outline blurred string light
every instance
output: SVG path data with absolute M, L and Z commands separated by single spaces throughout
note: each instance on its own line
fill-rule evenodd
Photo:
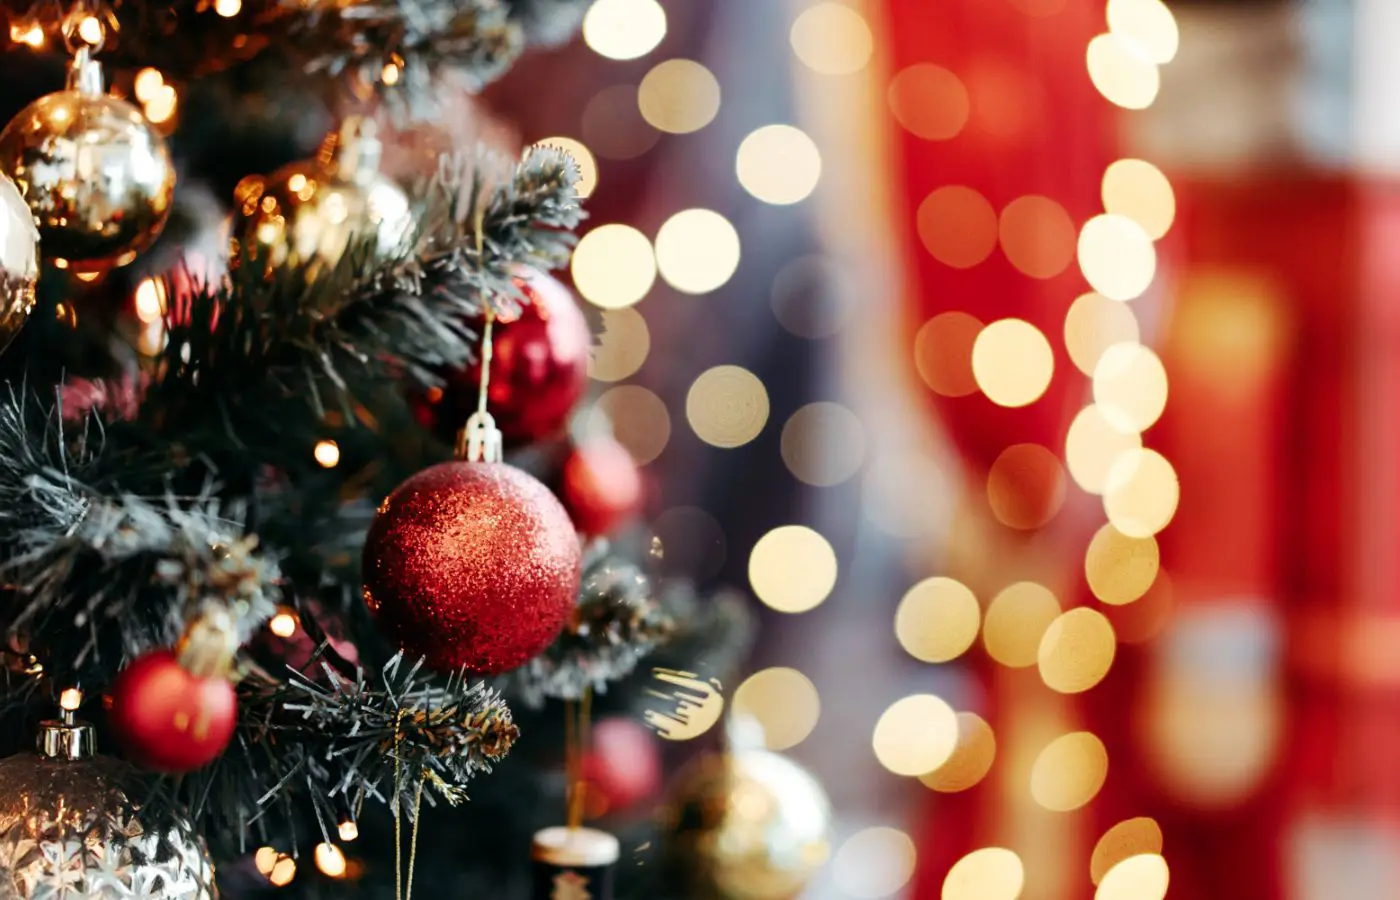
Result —
M 1105 350 L 1094 369 L 1093 378 L 1093 392 L 1096 406 L 1106 421 L 1119 431 L 1140 433 L 1151 427 L 1161 416 L 1167 403 L 1168 383 L 1166 371 L 1159 357 L 1150 349 L 1135 342 L 1114 344 Z
M 1013 668 L 1023 668 L 1036 665 L 1040 646 L 1045 633 L 1062 611 L 1054 594 L 1048 588 L 1034 582 L 1022 581 L 1008 586 L 999 592 L 988 606 L 983 626 L 983 641 L 988 654 L 1000 664 Z
M 147 67 L 140 70 L 134 78 L 133 89 L 136 99 L 143 103 L 150 101 L 164 84 L 163 74 L 153 67 Z
M 587 232 L 579 241 L 572 256 L 571 270 L 575 287 L 588 302 L 605 309 L 617 309 L 633 305 L 645 297 L 655 282 L 657 271 L 656 258 L 650 241 L 638 229 L 619 223 L 602 225 Z
M 346 874 L 347 864 L 346 857 L 339 847 L 334 844 L 323 842 L 316 846 L 314 852 L 314 858 L 317 869 L 330 878 L 341 878 Z
M 1122 431 L 1116 428 L 1096 405 L 1090 405 L 1081 410 L 1071 423 L 1066 436 L 1065 456 L 1070 475 L 1082 489 L 1091 494 L 1102 494 L 1107 483 L 1109 472 L 1114 462 L 1127 451 L 1142 448 L 1141 436 L 1135 431 Z
M 869 26 L 860 13 L 845 4 L 836 2 L 818 2 L 808 7 L 796 17 L 790 31 L 790 43 L 795 54 L 802 63 L 816 72 L 833 75 L 851 74 L 862 70 L 870 60 L 874 49 L 874 40 Z
M 579 167 L 579 179 L 576 184 L 576 190 L 580 198 L 588 198 L 596 188 L 598 176 L 598 166 L 593 154 L 584 143 L 574 138 L 562 136 L 551 136 L 536 142 L 536 146 L 554 147 L 566 151 Z
M 846 896 L 859 900 L 875 900 L 893 895 L 902 889 L 914 874 L 917 858 L 916 846 L 908 834 L 896 829 L 887 827 L 873 827 L 861 830 L 847 838 L 838 849 L 832 860 L 832 877 L 837 886 Z
M 1096 885 L 1100 884 L 1106 874 L 1119 863 L 1131 857 L 1144 854 L 1161 854 L 1163 847 L 1163 834 L 1157 822 L 1149 817 L 1137 817 L 1118 822 L 1106 831 L 1097 842 L 1091 856 L 1090 868 L 1091 880 Z
M 1126 216 L 1107 214 L 1091 218 L 1081 229 L 1078 245 L 1078 254 L 1081 270 L 1089 284 L 1099 293 L 1113 300 L 1122 301 L 1133 300 L 1146 292 L 1156 275 L 1156 252 L 1151 239 L 1141 226 Z
M 740 144 L 736 159 L 736 172 L 739 181 L 746 191 L 763 202 L 776 205 L 791 205 L 806 199 L 815 189 L 821 176 L 822 160 L 815 142 L 804 132 L 790 125 L 776 124 L 762 127 L 750 133 Z
M 105 29 L 101 21 L 96 16 L 88 15 L 80 20 L 77 31 L 78 37 L 86 43 L 95 47 L 102 43 L 105 38 Z M 229 0 L 220 0 L 225 4 Z
M 1089 43 L 1086 60 L 1091 81 L 1099 92 L 1110 102 L 1125 109 L 1136 110 L 1145 109 L 1154 102 L 1160 89 L 1160 74 L 1156 65 L 1138 43 L 1114 33 L 1096 35 Z
M 1124 605 L 1140 599 L 1152 587 L 1160 568 L 1160 557 L 1157 543 L 1153 537 L 1131 537 L 1120 532 L 1111 524 L 1104 524 L 1094 536 L 1085 555 L 1085 572 L 1087 583 L 1097 599 L 1109 605 Z
M 858 417 L 846 407 L 833 402 L 817 402 L 801 407 L 786 422 L 781 433 L 780 450 L 784 462 L 794 477 L 806 484 L 819 487 L 829 487 L 845 482 L 859 471 L 864 460 L 866 445 L 865 431 Z
M 231 18 L 237 15 L 241 11 L 242 5 L 242 0 L 215 0 L 214 5 L 214 9 L 217 15 L 227 18 Z
M 735 692 L 730 702 L 730 708 L 737 714 L 751 715 L 762 726 L 766 748 L 776 751 L 786 750 L 802 742 L 814 730 L 820 715 L 820 699 L 815 685 L 799 671 L 791 668 L 775 667 L 757 672 L 744 681 Z
M 1110 670 L 1116 652 L 1116 638 L 1111 624 L 1103 614 L 1094 609 L 1080 607 L 1061 613 L 1045 630 L 1037 650 L 1037 661 L 1042 681 L 1054 691 L 1068 694 L 1086 691 L 1098 684 Z
M 268 620 L 268 630 L 277 637 L 288 638 L 296 633 L 298 626 L 298 619 L 295 611 L 288 607 L 280 607 L 276 614 Z
M 333 440 L 322 440 L 316 444 L 313 453 L 315 460 L 324 468 L 333 468 L 338 465 L 341 455 L 337 442 Z
M 778 612 L 799 613 L 813 609 L 827 598 L 835 587 L 838 571 L 837 558 L 830 544 L 819 533 L 805 526 L 789 525 L 772 529 L 756 543 L 750 554 L 748 572 L 751 589 L 761 602 Z
M 177 104 L 177 96 L 175 88 L 168 84 L 163 84 L 156 90 L 150 100 L 144 103 L 144 113 L 149 120 L 158 124 L 168 121 L 175 115 Z
M 1095 894 L 1095 900 L 1163 900 L 1167 895 L 1170 879 L 1169 866 L 1160 854 L 1140 854 L 1121 861 L 1105 874 Z
M 135 314 L 142 323 L 158 322 L 165 315 L 167 300 L 167 292 L 164 280 L 154 277 L 148 277 L 140 281 L 134 293 Z
M 1168 526 L 1179 504 L 1179 486 L 1175 470 L 1161 453 L 1148 449 L 1127 450 L 1117 458 L 1110 469 L 1105 483 L 1103 502 L 1108 519 L 1118 530 L 1129 536 L 1143 538 L 1154 535 Z
M 1049 342 L 1037 327 L 1022 319 L 1009 318 L 992 322 L 979 332 L 972 348 L 972 369 L 978 385 L 990 401 L 1004 407 L 1023 407 L 1040 398 L 1048 388 L 1053 374 L 1054 358 Z
M 27 23 L 13 22 L 10 26 L 10 38 L 12 42 L 26 45 L 34 49 L 41 49 L 45 44 L 46 38 L 42 27 L 36 23 Z
M 957 744 L 958 724 L 955 713 L 945 701 L 933 694 L 917 694 L 896 701 L 880 716 L 875 728 L 872 742 L 875 755 L 882 766 L 895 774 L 914 777 L 936 770 L 950 758 Z
M 895 618 L 895 632 L 898 641 L 905 651 L 920 661 L 935 663 L 947 662 L 960 656 L 975 642 L 981 622 L 981 611 L 974 593 L 959 581 L 945 577 L 933 577 L 921 581 L 908 590 L 899 604 Z
M 1156 166 L 1143 160 L 1130 158 L 1116 161 L 1108 167 L 1102 181 L 1102 200 L 1106 213 L 1123 216 L 1135 222 L 1154 240 L 1163 238 L 1172 226 L 1176 213 L 1176 200 L 1169 180 Z
M 738 232 L 723 215 L 709 209 L 695 208 L 677 212 L 664 222 L 658 232 L 655 244 L 656 265 L 662 278 L 676 290 L 689 294 L 702 294 L 712 292 L 727 283 L 736 271 L 740 260 L 741 250 Z
M 1003 251 L 1014 267 L 1027 276 L 1038 279 L 1050 279 L 1065 271 L 1074 260 L 1076 249 L 1076 229 L 1073 221 L 1062 205 L 1050 198 L 1036 195 L 1027 195 L 1012 201 L 1002 212 L 999 224 L 999 237 Z
M 605 418 L 598 425 L 600 431 L 609 428 L 615 437 L 629 452 L 639 465 L 644 465 L 656 459 L 666 447 L 671 435 L 671 426 L 669 414 L 663 401 L 652 391 L 638 385 L 619 385 L 608 390 L 599 396 L 595 406 L 596 412 Z
M 1072 811 L 1085 805 L 1097 795 L 1106 780 L 1108 768 L 1108 755 L 1103 743 L 1092 733 L 1081 731 L 1061 736 L 1046 746 L 1037 757 L 1032 767 L 1030 788 L 1033 799 L 1043 808 L 1058 812 Z
M 987 477 L 987 494 L 989 506 L 997 519 L 1006 526 L 1020 530 L 1032 530 L 1045 526 L 1058 513 L 1066 498 L 1064 470 L 1055 454 L 1046 448 L 1035 444 L 1015 444 L 1003 450 L 992 464 Z
M 339 823 L 337 830 L 341 840 L 348 842 L 356 840 L 359 835 L 358 824 L 352 819 L 347 819 Z
M 933 190 L 920 205 L 916 214 L 917 233 L 926 250 L 938 261 L 953 268 L 966 269 L 978 265 L 990 256 L 997 245 L 999 222 L 996 212 L 988 200 L 973 188 L 960 185 L 950 185 Z
M 691 386 L 686 398 L 686 418 L 697 436 L 706 443 L 719 448 L 734 448 L 749 443 L 761 433 L 769 417 L 769 399 L 764 385 L 755 375 L 742 367 L 725 365 L 711 368 L 700 375 Z
M 922 784 L 933 790 L 944 793 L 953 793 L 970 789 L 980 782 L 990 770 L 995 760 L 996 744 L 995 734 L 988 723 L 975 713 L 960 711 L 957 715 L 957 741 L 950 757 L 939 768 L 918 777 Z
M 586 13 L 582 25 L 583 39 L 590 48 L 602 56 L 616 60 L 627 60 L 639 58 L 654 50 L 666 36 L 667 20 L 664 10 L 656 0 L 595 0 Z
M 644 363 L 650 351 L 650 334 L 645 319 L 633 307 L 603 310 L 603 330 L 597 342 L 592 348 L 589 364 L 589 375 L 595 380 L 607 382 L 621 381 L 636 373 Z
M 1178 52 L 1180 36 L 1178 26 L 1172 13 L 1162 0 L 1107 0 L 1107 22 L 1111 33 L 1133 44 L 1153 63 L 1161 65 L 1171 62 Z
M 1071 305 L 1065 318 L 1064 337 L 1066 350 L 1072 362 L 1082 373 L 1092 376 L 1100 360 L 1109 347 L 1121 343 L 1138 343 L 1140 331 L 1136 317 L 1128 304 L 1113 301 L 1095 292 L 1088 292 L 1078 297 Z
M 970 98 L 966 87 L 959 77 L 947 69 L 928 63 L 919 63 L 904 69 L 893 78 L 888 88 L 887 99 L 892 113 L 901 126 L 918 137 L 932 141 L 949 140 L 960 134 L 966 125 L 970 114 Z
M 915 337 L 915 363 L 917 372 L 928 387 L 941 396 L 958 397 L 974 394 L 979 388 L 971 365 L 974 344 L 983 327 L 982 322 L 966 312 L 953 311 L 936 315 L 921 326 Z
M 719 111 L 721 95 L 719 83 L 713 74 L 702 64 L 689 59 L 671 59 L 658 64 L 645 75 L 638 87 L 637 96 L 638 109 L 646 122 L 659 131 L 678 134 L 695 132 L 709 124 Z
M 942 900 L 1018 900 L 1025 885 L 1025 873 L 1023 863 L 1015 852 L 1005 848 L 987 847 L 970 852 L 958 860 L 949 870 L 944 879 L 941 896 Z

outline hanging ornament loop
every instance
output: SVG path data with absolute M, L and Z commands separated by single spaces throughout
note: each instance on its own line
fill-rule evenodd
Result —
M 101 97 L 105 92 L 103 72 L 100 65 L 92 56 L 93 51 L 85 43 L 76 49 L 67 77 L 66 89 L 88 97 Z
M 61 22 L 61 31 L 66 48 L 76 59 L 86 52 L 97 53 L 104 47 L 109 30 L 115 26 L 115 20 L 110 10 L 100 3 L 83 0 L 77 0 Z

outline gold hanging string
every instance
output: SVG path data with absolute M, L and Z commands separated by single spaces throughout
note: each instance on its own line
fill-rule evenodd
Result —
M 402 721 L 408 710 L 400 708 L 396 716 L 394 745 L 395 765 L 393 810 L 395 853 L 395 900 L 404 900 L 402 872 L 401 808 L 402 758 L 400 751 L 402 739 Z
M 414 880 L 414 873 L 421 817 L 421 804 L 424 784 L 424 780 L 421 776 L 416 787 L 415 793 L 407 878 L 407 888 L 405 900 L 411 900 Z
M 496 313 L 490 302 L 484 302 L 484 322 L 481 344 L 481 372 L 476 413 L 473 419 L 484 423 L 490 421 L 487 410 L 493 349 L 493 327 Z M 478 205 L 474 219 L 477 266 L 482 265 L 484 254 L 484 223 L 485 205 Z M 469 458 L 470 421 L 462 426 L 457 435 L 455 455 L 458 460 Z
M 576 722 L 572 702 L 568 703 L 566 709 L 566 740 L 572 747 L 573 765 L 569 767 L 568 776 L 570 784 L 567 823 L 570 830 L 581 827 L 585 810 L 586 788 L 584 781 L 583 761 L 588 749 L 591 726 L 592 685 L 584 687 L 578 704 Z
M 566 819 L 571 820 L 575 802 L 575 794 L 578 789 L 578 775 L 581 769 L 581 755 L 578 749 L 577 722 L 574 700 L 565 699 L 565 758 L 566 780 Z

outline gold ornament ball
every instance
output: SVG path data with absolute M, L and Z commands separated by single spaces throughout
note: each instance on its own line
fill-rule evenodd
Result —
M 410 203 L 404 191 L 378 169 L 381 150 L 371 122 L 353 119 L 338 132 L 329 135 L 314 158 L 287 165 L 267 176 L 255 175 L 243 179 L 236 188 L 232 230 L 234 260 L 251 257 L 266 266 L 306 265 L 314 276 L 324 268 L 333 268 L 354 239 L 368 240 L 372 254 L 383 256 L 395 251 L 407 238 L 411 229 Z
M 38 235 L 32 216 L 19 191 L 11 180 L 0 173 L 0 349 L 4 348 L 24 324 L 33 308 L 38 271 Z
M 691 884 L 703 900 L 791 900 L 799 895 L 829 856 L 830 805 L 822 786 L 807 770 L 780 754 L 756 748 L 704 756 L 692 762 L 680 775 L 663 810 L 662 830 L 667 836 L 665 863 L 677 883 Z
M 100 68 L 81 56 L 70 73 L 68 89 L 40 98 L 25 108 L 0 133 L 0 170 L 13 179 L 37 223 L 43 255 L 57 267 L 81 274 L 98 274 L 130 262 L 158 237 L 171 211 L 176 174 L 166 142 L 134 105 L 103 93 Z

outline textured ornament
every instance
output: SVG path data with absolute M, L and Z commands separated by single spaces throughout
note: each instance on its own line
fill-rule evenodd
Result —
M 365 601 L 382 631 L 402 649 L 439 671 L 467 670 L 495 674 L 513 669 L 544 650 L 555 639 L 573 609 L 579 588 L 581 556 L 579 540 L 563 506 L 543 484 L 525 472 L 501 463 L 452 462 L 431 467 L 405 481 L 381 505 L 366 538 L 363 567 Z
M 141 812 L 128 791 L 139 790 L 139 773 L 118 760 L 93 756 L 91 727 L 66 721 L 43 723 L 40 754 L 24 754 L 0 760 L 0 900 L 148 900 L 217 900 L 214 871 L 203 844 L 186 820 L 162 821 L 158 827 L 142 820 Z
M 0 133 L 0 171 L 12 178 L 37 223 L 43 256 L 55 266 L 82 274 L 98 274 L 129 263 L 158 237 L 171 211 L 176 174 L 165 140 L 133 105 L 104 93 L 101 69 L 82 47 L 74 60 L 66 90 L 39 98 L 19 113 Z
M 587 786 L 590 804 L 600 800 L 604 808 L 604 814 L 633 806 L 654 794 L 661 783 L 662 771 L 659 747 L 654 733 L 632 718 L 612 717 L 603 719 L 592 726 L 589 744 L 582 757 L 582 774 Z
M 562 498 L 577 528 L 586 535 L 597 536 L 610 534 L 639 508 L 643 493 L 643 483 L 635 461 L 624 447 L 611 438 L 599 437 L 591 439 L 574 449 L 566 460 L 562 471 Z
M 408 238 L 412 224 L 409 201 L 403 190 L 378 169 L 382 150 L 373 121 L 353 116 L 324 140 L 315 158 L 289 164 L 267 176 L 248 176 L 236 186 L 232 234 L 234 242 L 231 259 L 252 258 L 266 266 L 307 265 L 313 272 L 334 267 L 354 238 L 369 239 L 372 251 L 381 256 L 392 253 Z
M 488 389 L 488 406 L 499 429 L 509 443 L 533 442 L 558 434 L 586 389 L 588 360 L 593 339 L 586 320 L 567 287 L 548 274 L 529 270 L 518 282 L 526 298 L 517 316 L 499 318 L 493 326 L 491 373 Z M 431 390 L 416 401 L 420 421 L 449 443 L 476 407 L 481 379 L 480 361 L 460 370 L 444 373 L 445 386 Z M 480 331 L 482 322 L 473 322 L 474 329 Z
M 38 246 L 39 236 L 31 213 L 19 191 L 10 179 L 0 173 L 0 351 L 6 347 L 26 321 L 35 304 L 38 273 Z
M 692 885 L 693 896 L 705 900 L 788 900 L 799 895 L 828 857 L 831 811 L 825 792 L 813 776 L 788 758 L 765 750 L 751 749 L 720 755 L 706 755 L 695 760 L 680 775 L 663 814 L 663 832 L 668 835 L 664 861 L 676 884 Z

